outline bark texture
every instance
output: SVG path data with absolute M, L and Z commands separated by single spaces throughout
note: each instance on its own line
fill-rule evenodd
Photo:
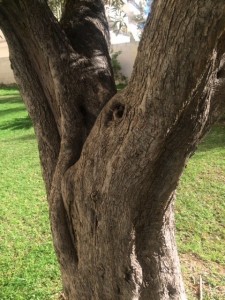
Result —
M 186 299 L 181 275 L 174 234 L 174 217 L 173 206 L 177 184 L 188 158 L 194 151 L 199 141 L 225 109 L 224 100 L 225 90 L 225 1 L 163 0 L 154 1 L 139 48 L 131 80 L 124 90 L 113 97 L 115 88 L 108 50 L 108 29 L 102 1 L 80 0 L 67 0 L 62 21 L 57 23 L 45 1 L 11 0 L 1 0 L 0 5 L 0 25 L 8 41 L 13 70 L 34 125 L 39 146 L 41 163 L 48 197 L 54 245 L 61 269 L 64 292 L 68 300 L 101 300 L 132 299 L 149 300 Z

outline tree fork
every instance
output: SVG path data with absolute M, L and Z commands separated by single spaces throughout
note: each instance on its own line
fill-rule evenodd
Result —
M 87 58 L 87 53 L 78 52 L 74 51 L 52 14 L 43 1 L 29 2 L 24 0 L 17 4 L 13 1 L 2 2 L 1 11 L 2 17 L 4 18 L 2 27 L 9 44 L 10 55 L 12 64 L 17 71 L 18 76 L 17 81 L 20 85 L 25 100 L 36 130 L 40 150 L 48 148 L 42 145 L 43 140 L 49 145 L 52 137 L 55 144 L 58 140 L 51 134 L 46 138 L 49 129 L 53 135 L 54 130 L 58 131 L 60 147 L 55 145 L 54 149 L 59 151 L 55 158 L 55 163 L 52 167 L 51 176 L 46 186 L 48 195 L 54 244 L 63 274 L 74 274 L 74 267 L 76 259 L 76 253 L 73 244 L 72 231 L 63 205 L 60 186 L 61 178 L 66 169 L 78 159 L 84 142 L 99 111 L 104 104 L 115 92 L 115 86 L 112 75 L 112 71 L 109 60 L 108 47 L 95 56 L 95 48 L 105 43 L 105 38 L 92 44 L 92 50 Z M 50 118 L 40 117 L 40 122 L 36 121 L 41 114 L 42 110 L 46 113 L 45 105 L 52 110 L 57 127 L 44 127 L 46 118 L 50 123 Z M 50 166 L 46 164 L 54 155 L 40 151 L 43 170 L 49 172 Z M 17 32 L 17 40 L 13 42 L 10 33 Z M 28 6 L 35 11 L 33 18 L 30 18 Z M 44 101 L 39 105 L 38 96 L 43 93 Z M 23 15 L 23 23 L 18 22 Z M 84 33 L 83 38 L 85 43 L 87 38 Z M 24 63 L 29 61 L 26 57 L 30 58 L 30 64 Z M 105 16 L 101 10 L 101 18 Z M 95 29 L 101 31 L 93 23 Z M 65 289 L 67 283 L 63 279 Z M 36 81 L 40 84 L 37 89 Z M 95 20 L 99 17 L 96 13 Z M 42 19 L 42 24 L 37 22 Z M 98 59 L 98 64 L 93 63 Z M 106 79 L 104 83 L 101 79 Z M 47 181 L 44 173 L 45 182 Z M 18 57 L 18 52 L 21 58 Z

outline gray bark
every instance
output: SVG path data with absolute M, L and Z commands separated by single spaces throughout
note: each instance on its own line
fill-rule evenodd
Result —
M 225 4 L 223 0 L 194 1 L 182 0 L 154 1 L 151 15 L 148 20 L 140 45 L 132 77 L 126 89 L 112 97 L 116 93 L 107 46 L 108 30 L 102 1 L 67 1 L 65 12 L 60 23 L 56 21 L 44 1 L 22 1 L 2 0 L 0 4 L 0 23 L 9 44 L 11 62 L 25 102 L 34 124 L 40 151 L 40 156 L 48 198 L 54 245 L 61 269 L 64 292 L 68 299 L 108 299 L 134 299 L 147 300 L 186 299 L 181 275 L 174 234 L 174 217 L 173 206 L 175 191 L 181 174 L 188 158 L 192 154 L 201 138 L 215 121 L 225 111 L 224 100 Z

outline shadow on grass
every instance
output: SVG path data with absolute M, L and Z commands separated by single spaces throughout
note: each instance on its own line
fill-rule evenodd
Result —
M 7 84 L 1 83 L 0 85 L 0 89 L 5 90 L 16 90 L 14 89 L 18 90 L 18 85 L 15 83 Z
M 14 120 L 7 122 L 4 124 L 0 126 L 0 130 L 6 130 L 10 129 L 11 130 L 15 130 L 28 129 L 32 127 L 32 122 L 29 116 L 22 118 L 15 118 Z
M 22 141 L 28 141 L 35 140 L 35 135 L 33 134 L 27 134 L 29 135 L 18 137 L 19 138 L 14 138 L 14 142 L 15 140 Z
M 12 94 L 8 95 L 0 95 L 0 105 L 3 104 L 8 104 L 23 103 L 23 102 L 20 96 L 17 94 L 13 95 Z
M 8 139 L 3 139 L 1 140 L 2 142 L 11 144 L 11 143 L 16 141 L 19 142 L 26 142 L 33 141 L 37 138 L 35 138 L 35 134 L 34 133 L 30 133 L 32 134 L 24 135 L 24 134 L 15 138 L 16 137 L 6 138 Z
M 17 107 L 15 108 L 11 108 L 3 110 L 0 109 L 0 117 L 2 117 L 8 114 L 19 112 L 27 110 L 24 108 L 26 107 Z

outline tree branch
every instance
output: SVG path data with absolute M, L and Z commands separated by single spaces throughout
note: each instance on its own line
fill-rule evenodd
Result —
M 76 28 L 78 34 L 73 35 L 74 31 L 68 30 L 68 34 L 74 38 L 71 39 L 74 45 L 79 45 L 85 49 L 84 53 L 78 50 L 79 47 L 72 48 L 67 38 L 44 1 L 31 2 L 24 0 L 19 3 L 10 0 L 1 2 L 0 9 L 5 17 L 8 21 L 8 31 L 5 32 L 10 48 L 12 67 L 16 62 L 16 46 L 10 41 L 11 37 L 11 33 L 16 34 L 18 42 L 21 46 L 20 52 L 24 51 L 25 55 L 30 62 L 30 66 L 26 64 L 27 68 L 22 70 L 23 63 L 17 64 L 20 69 L 17 73 L 18 81 L 22 82 L 19 77 L 24 73 L 27 78 L 35 72 L 39 84 L 38 91 L 42 90 L 45 97 L 46 105 L 51 108 L 61 139 L 60 155 L 60 170 L 65 169 L 78 159 L 84 142 L 95 120 L 103 106 L 115 92 L 115 87 L 112 74 L 108 51 L 103 33 L 107 32 L 106 22 L 104 18 L 104 7 L 101 0 L 92 5 L 99 8 L 93 14 L 89 8 L 84 21 L 84 27 L 88 26 L 90 34 L 86 35 L 79 29 L 82 29 L 82 22 L 78 23 L 81 28 Z M 70 15 L 68 15 L 68 9 L 66 9 L 63 24 L 71 23 Z M 36 94 L 37 86 L 30 81 L 29 90 Z M 36 106 L 36 99 L 30 97 L 27 106 Z M 81 3 L 77 2 L 77 6 L 71 9 L 75 14 Z M 36 121 L 37 111 L 35 114 L 31 114 L 34 124 Z M 90 3 L 83 1 L 82 6 L 85 11 L 85 5 Z M 23 93 L 27 92 L 28 88 L 24 86 Z M 91 47 L 85 48 L 90 43 Z M 3 24 L 3 31 L 6 26 Z M 68 5 L 72 4 L 68 1 Z
M 19 85 L 25 103 L 34 125 L 35 132 L 37 137 L 40 156 L 44 179 L 46 186 L 47 193 L 49 193 L 59 153 L 60 138 L 52 111 L 48 103 L 48 99 L 50 93 L 49 89 L 43 89 L 42 83 L 43 79 L 39 77 L 39 75 L 32 62 L 29 51 L 27 52 L 26 41 L 23 41 L 18 33 L 18 29 L 17 24 L 14 19 L 14 14 L 7 15 L 0 6 L 0 18 L 1 22 L 0 25 L 3 30 L 9 46 L 11 65 L 13 69 L 16 80 Z
M 105 103 L 115 94 L 116 90 L 108 47 L 109 43 L 109 36 L 108 25 L 105 14 L 103 2 L 100 0 L 95 1 L 91 0 L 81 0 L 75 1 L 71 0 L 67 0 L 62 18 L 61 19 L 60 23 L 68 38 L 74 50 L 78 55 L 78 59 L 73 69 L 78 70 L 82 69 L 80 80 L 76 83 L 84 88 L 79 93 L 81 103 L 80 106 L 85 115 L 86 124 L 89 129 L 93 126 L 95 120 Z M 86 90 L 88 85 L 90 91 Z
M 81 157 L 75 169 L 79 172 L 79 178 L 89 178 L 93 176 L 91 185 L 97 189 L 107 191 L 112 188 L 119 191 L 119 185 L 123 182 L 124 186 L 130 185 L 130 197 L 134 199 L 139 186 L 142 186 L 143 196 L 143 203 L 131 203 L 135 210 L 142 205 L 144 210 L 152 191 L 163 191 L 164 180 L 172 180 L 165 197 L 161 192 L 158 196 L 162 202 L 156 199 L 154 209 L 167 205 L 168 197 L 174 190 L 187 158 L 191 153 L 201 138 L 208 120 L 218 108 L 218 104 L 223 105 L 221 98 L 212 93 L 212 87 L 215 82 L 215 68 L 222 57 L 224 49 L 218 52 L 215 63 L 214 51 L 217 46 L 217 42 L 225 30 L 225 3 L 221 0 L 215 5 L 214 1 L 209 1 L 207 5 L 202 6 L 198 3 L 186 0 L 185 5 L 175 4 L 182 10 L 174 12 L 174 1 L 164 3 L 155 1 L 152 15 L 149 20 L 140 46 L 132 78 L 125 90 L 111 99 L 101 112 L 83 149 Z M 94 162 L 94 172 L 88 159 L 93 148 L 94 140 L 97 157 L 103 158 Z M 102 182 L 95 182 L 95 174 L 100 171 L 104 173 Z M 179 26 L 185 14 L 187 24 L 182 31 Z M 157 182 L 161 187 L 153 188 L 147 184 L 155 177 L 152 183 Z M 124 174 L 140 174 L 132 178 L 123 178 Z M 220 97 L 224 95 L 223 84 L 219 90 Z M 170 24 L 169 28 L 164 29 L 162 24 Z M 214 17 L 210 16 L 212 6 L 214 10 Z M 186 30 L 186 37 L 184 43 L 183 36 Z M 177 145 L 177 136 L 181 137 Z M 164 162 L 159 169 L 160 161 Z M 168 175 L 173 173 L 173 179 Z M 202 56 L 202 49 L 206 50 Z M 78 168 L 82 164 L 82 171 Z M 208 24 L 205 29 L 204 24 Z M 175 37 L 177 42 L 173 42 Z M 137 195 L 137 200 L 141 199 Z M 130 184 L 133 179 L 134 183 Z
M 92 267 L 88 257 L 95 257 L 96 240 L 100 231 L 105 242 L 104 253 L 98 256 L 99 264 L 107 265 L 109 257 L 119 257 L 120 253 L 128 253 L 126 238 L 130 236 L 133 226 L 137 234 L 137 250 L 144 272 L 143 277 L 146 283 L 143 289 L 151 289 L 151 285 L 147 285 L 147 278 L 151 277 L 148 258 L 154 255 L 153 235 L 162 234 L 165 215 L 169 208 L 180 176 L 188 158 L 199 142 L 212 115 L 221 107 L 221 115 L 224 110 L 224 105 L 221 101 L 225 95 L 222 83 L 216 98 L 212 89 L 215 79 L 215 72 L 225 50 L 217 51 L 216 61 L 214 54 L 218 41 L 225 30 L 225 2 L 220 0 L 216 3 L 212 0 L 202 4 L 193 0 L 177 1 L 155 1 L 151 17 L 148 21 L 139 49 L 132 77 L 126 89 L 112 98 L 102 110 L 83 148 L 79 161 L 65 173 L 62 190 L 65 207 L 73 222 L 73 227 L 77 229 L 78 257 L 86 267 L 82 276 L 88 281 L 88 274 Z M 93 248 L 93 254 L 84 255 L 85 251 Z M 114 242 L 107 247 L 108 235 Z M 108 281 L 112 277 L 111 270 L 108 270 Z M 185 19 L 185 27 L 180 25 Z M 128 262 L 124 260 L 123 264 L 127 266 Z M 68 191 L 73 190 L 73 197 Z M 78 228 L 82 223 L 82 231 Z M 95 148 L 95 156 L 92 155 Z M 123 218 L 117 218 L 122 214 Z
M 22 0 L 16 2 L 12 0 L 2 0 L 0 4 L 0 18 L 2 27 L 9 45 L 10 54 L 12 65 L 16 73 L 17 82 L 21 85 L 21 91 L 36 129 L 43 169 L 50 173 L 45 174 L 44 178 L 46 182 L 51 214 L 51 223 L 55 248 L 64 274 L 73 278 L 77 263 L 76 250 L 76 241 L 70 221 L 70 216 L 66 213 L 61 193 L 61 179 L 66 170 L 79 159 L 83 144 L 91 129 L 101 109 L 116 91 L 111 68 L 107 45 L 104 35 L 107 30 L 104 14 L 104 7 L 100 5 L 101 1 L 97 1 L 92 7 L 98 7 L 93 16 L 90 9 L 85 17 L 83 28 L 81 19 L 76 32 L 68 30 L 69 39 L 47 6 L 46 1 L 39 0 L 35 1 Z M 65 10 L 64 25 L 70 19 Z M 64 288 L 70 281 L 64 277 Z M 74 14 L 79 7 L 72 7 Z M 79 30 L 88 29 L 90 34 Z M 54 149 L 53 153 L 44 149 Z M 84 9 L 87 3 L 83 3 Z M 49 172 L 49 160 L 51 165 Z M 71 264 L 65 264 L 68 260 Z M 90 43 L 92 47 L 87 47 Z M 80 45 L 81 49 L 76 45 Z

